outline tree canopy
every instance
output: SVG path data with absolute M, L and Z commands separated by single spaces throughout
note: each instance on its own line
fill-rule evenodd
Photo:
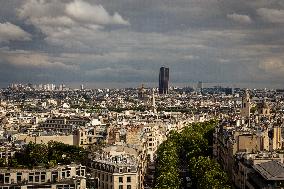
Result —
M 181 132 L 171 131 L 167 140 L 162 143 L 159 147 L 157 153 L 155 180 L 155 189 L 177 188 L 181 188 L 181 169 L 186 168 L 188 169 L 192 183 L 192 188 L 209 189 L 230 188 L 228 178 L 226 174 L 217 162 L 211 158 L 212 154 L 213 134 L 217 122 L 213 120 L 201 123 L 193 123 L 185 127 Z
M 36 144 L 31 142 L 21 151 L 16 153 L 14 157 L 9 160 L 8 165 L 10 167 L 30 167 L 39 166 L 52 167 L 58 164 L 69 164 L 72 162 L 80 163 L 84 164 L 87 158 L 87 153 L 85 149 L 76 146 L 64 144 L 65 143 L 51 141 L 47 144 Z M 7 163 L 0 163 L 0 166 L 7 166 Z

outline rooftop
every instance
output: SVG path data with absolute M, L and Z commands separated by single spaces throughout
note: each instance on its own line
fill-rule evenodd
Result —
M 277 161 L 268 161 L 268 162 L 257 164 L 253 166 L 255 170 L 259 173 L 267 180 L 284 180 L 284 164 L 281 163 Z

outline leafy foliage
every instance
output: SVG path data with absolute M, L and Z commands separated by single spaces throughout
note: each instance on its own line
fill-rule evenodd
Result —
M 10 160 L 9 165 L 10 167 L 27 166 L 27 167 L 40 166 L 52 167 L 58 164 L 58 163 L 65 164 L 69 164 L 72 162 L 78 162 L 84 164 L 86 160 L 87 156 L 87 153 L 83 148 L 71 145 L 67 145 L 60 142 L 55 142 L 51 141 L 47 145 L 43 144 L 39 144 L 31 143 L 31 142 L 27 145 L 23 151 L 16 153 L 14 157 Z
M 156 182 L 155 180 L 156 186 L 154 187 L 158 189 L 162 189 L 171 188 L 176 189 L 180 188 L 179 172 L 178 168 L 179 164 L 179 159 L 176 146 L 178 144 L 170 140 L 168 140 L 163 143 L 160 146 L 157 153 L 158 154 L 156 172 L 159 175 L 156 175 Z
M 179 133 L 175 131 L 171 131 L 166 141 L 160 145 L 157 154 L 157 165 L 155 179 L 155 189 L 174 188 L 181 188 L 180 172 L 180 168 L 184 167 L 183 162 L 189 162 L 186 166 L 189 170 L 192 183 L 192 188 L 212 189 L 231 188 L 228 184 L 228 178 L 225 172 L 221 169 L 219 164 L 210 158 L 212 152 L 211 147 L 213 143 L 213 132 L 217 121 L 213 120 L 202 123 L 194 123 L 187 126 Z
M 0 167 L 2 167 L 6 165 L 6 163 L 5 158 L 0 158 Z
M 192 178 L 195 182 L 193 183 L 193 187 L 202 189 L 204 188 L 225 189 L 229 189 L 230 187 L 228 184 L 228 178 L 224 171 L 223 171 L 218 163 L 208 157 L 200 156 L 196 158 L 194 157 L 189 161 L 189 165 Z

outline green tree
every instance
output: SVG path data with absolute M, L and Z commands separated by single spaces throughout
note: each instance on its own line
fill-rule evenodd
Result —
M 11 167 L 18 167 L 19 165 L 18 161 L 16 160 L 18 159 L 12 158 L 10 159 L 9 159 L 8 163 L 10 168 Z
M 66 164 L 70 164 L 71 162 L 75 162 L 83 164 L 86 164 L 87 157 L 87 153 L 86 150 L 80 147 L 75 146 L 71 145 L 67 145 L 60 142 L 52 142 L 54 141 L 50 142 L 46 145 L 44 144 L 40 144 L 30 143 L 26 146 L 24 150 L 15 154 L 15 157 L 12 158 L 14 163 L 10 163 L 10 166 L 25 166 L 30 167 L 42 165 L 42 166 L 51 167 L 55 166 L 58 163 Z
M 208 157 L 198 156 L 200 157 L 193 157 L 189 162 L 190 171 L 192 178 L 195 182 L 194 183 L 194 188 L 201 189 L 217 189 L 230 188 L 227 175 L 226 174 L 221 168 L 219 164 L 213 160 Z
M 5 167 L 6 166 L 6 162 L 5 158 L 0 158 L 0 167 Z
M 180 168 L 184 167 L 184 160 L 188 161 L 188 168 L 189 168 L 192 180 L 193 188 L 204 189 L 209 189 L 230 188 L 227 175 L 221 168 L 219 164 L 210 158 L 212 154 L 213 134 L 217 121 L 214 120 L 202 123 L 194 123 L 187 126 L 180 132 L 172 131 L 169 134 L 168 139 L 159 146 L 157 153 L 155 180 L 155 189 L 180 188 L 181 184 L 180 177 Z

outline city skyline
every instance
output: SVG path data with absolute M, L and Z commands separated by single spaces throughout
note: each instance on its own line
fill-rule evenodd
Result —
M 129 87 L 136 87 L 143 83 L 150 86 L 157 86 L 157 71 L 163 64 L 171 68 L 171 86 L 176 85 L 186 86 L 199 81 L 206 83 L 224 83 L 225 86 L 283 88 L 284 84 L 283 40 L 281 38 L 283 31 L 284 3 L 278 0 L 268 1 L 205 0 L 200 1 L 192 0 L 163 1 L 159 0 L 154 2 L 150 1 L 126 0 L 117 1 L 87 0 L 42 1 L 34 0 L 0 0 L 1 5 L 0 12 L 0 86 L 4 87 L 9 83 L 53 83 L 69 83 L 73 85 L 89 83 L 90 87 Z

